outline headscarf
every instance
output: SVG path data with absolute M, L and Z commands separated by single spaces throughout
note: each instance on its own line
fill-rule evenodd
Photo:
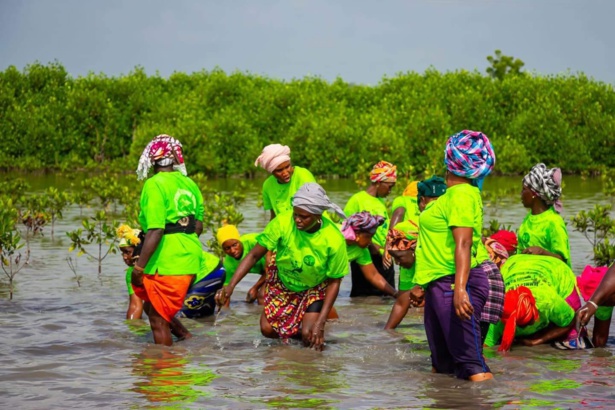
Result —
M 516 327 L 519 326 L 523 327 L 539 319 L 539 313 L 536 307 L 536 301 L 530 289 L 524 286 L 507 291 L 505 295 L 502 319 L 504 326 L 504 331 L 501 344 L 498 351 L 509 351 L 515 336 Z
M 492 238 L 487 238 L 484 245 L 489 254 L 489 257 L 492 262 L 496 264 L 499 269 L 506 262 L 509 257 L 508 252 L 504 246 L 497 241 Z
M 225 241 L 232 239 L 240 240 L 240 233 L 235 225 L 227 224 L 229 225 L 224 225 L 217 230 L 216 235 L 216 239 L 221 247 Z
M 370 179 L 372 183 L 383 182 L 397 182 L 397 177 L 396 166 L 386 161 L 381 161 L 374 165 L 370 173 Z
M 116 233 L 119 240 L 118 247 L 120 248 L 132 246 L 137 246 L 141 241 L 139 237 L 141 230 L 132 228 L 126 224 L 122 224 L 116 229 Z
M 322 215 L 323 211 L 330 210 L 345 220 L 346 216 L 341 208 L 337 205 L 331 202 L 323 188 L 318 183 L 305 183 L 294 195 L 292 199 L 292 205 L 300 208 L 314 215 Z
M 445 180 L 442 178 L 437 176 L 433 176 L 430 178 L 419 182 L 417 188 L 417 200 L 424 196 L 427 197 L 439 197 L 445 193 L 447 188 Z
M 419 181 L 411 181 L 407 186 L 403 192 L 403 196 L 417 197 L 418 193 L 418 187 Z
M 589 301 L 593 295 L 593 294 L 605 275 L 609 267 L 594 267 L 588 264 L 583 270 L 581 275 L 577 277 L 577 283 L 581 294 L 584 300 Z
M 267 172 L 271 173 L 281 164 L 286 161 L 290 161 L 290 148 L 287 146 L 279 144 L 272 144 L 263 148 L 261 155 L 257 158 L 254 164 L 255 166 L 259 166 L 266 170 Z
M 138 180 L 146 179 L 150 168 L 155 164 L 162 166 L 174 165 L 174 169 L 180 172 L 184 175 L 187 175 L 182 152 L 182 146 L 180 142 L 174 138 L 166 134 L 162 134 L 155 137 L 144 149 L 139 160 L 137 172 L 136 170 Z
M 386 242 L 386 249 L 390 251 L 398 251 L 411 250 L 416 248 L 417 241 L 418 237 L 418 226 L 413 222 L 409 220 L 408 222 L 412 228 L 405 230 L 394 228 L 389 231 L 387 235 Z M 398 224 L 396 227 L 400 226 Z
M 341 230 L 344 237 L 348 240 L 356 240 L 356 234 L 360 232 L 367 232 L 373 235 L 376 231 L 385 221 L 383 217 L 379 215 L 373 215 L 366 211 L 363 211 L 352 215 L 343 222 Z
M 529 188 L 534 192 L 549 205 L 553 205 L 555 209 L 560 214 L 562 210 L 562 204 L 560 199 L 562 192 L 561 184 L 562 180 L 561 168 L 554 168 L 548 169 L 544 163 L 537 163 L 523 179 L 523 184 Z
M 444 162 L 448 171 L 458 176 L 468 178 L 472 180 L 473 185 L 481 189 L 484 178 L 493 170 L 496 158 L 491 143 L 486 135 L 478 131 L 464 130 L 450 137 L 446 145 Z
M 516 250 L 518 242 L 517 236 L 514 232 L 506 230 L 499 230 L 490 236 L 490 238 L 500 243 L 506 250 L 510 254 Z

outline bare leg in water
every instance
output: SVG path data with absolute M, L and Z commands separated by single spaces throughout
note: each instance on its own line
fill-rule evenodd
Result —
M 150 320 L 150 324 L 155 342 L 157 344 L 162 344 L 167 346 L 171 346 L 173 342 L 171 335 L 172 334 L 180 340 L 184 340 L 193 336 L 191 334 L 176 317 L 172 319 L 171 323 L 167 322 L 153 307 L 150 302 L 144 302 L 144 309 Z

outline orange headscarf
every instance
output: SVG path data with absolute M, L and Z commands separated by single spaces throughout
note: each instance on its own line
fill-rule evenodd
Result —
M 514 338 L 517 325 L 524 326 L 531 324 L 539 318 L 539 313 L 536 307 L 536 302 L 531 290 L 524 286 L 507 291 L 505 295 L 502 319 L 501 319 L 505 326 L 501 344 L 498 351 L 509 351 Z

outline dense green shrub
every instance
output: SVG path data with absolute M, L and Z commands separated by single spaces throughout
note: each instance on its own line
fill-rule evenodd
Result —
M 140 151 L 153 136 L 164 133 L 177 137 L 184 144 L 188 170 L 214 176 L 252 174 L 257 170 L 252 163 L 266 144 L 277 142 L 291 145 L 294 163 L 308 167 L 317 175 L 351 176 L 363 162 L 372 163 L 384 159 L 396 163 L 402 171 L 420 172 L 440 167 L 444 143 L 449 135 L 463 129 L 482 130 L 492 139 L 498 157 L 496 172 L 510 174 L 526 172 L 532 164 L 541 161 L 570 173 L 615 167 L 615 94 L 611 85 L 589 79 L 582 74 L 541 77 L 523 73 L 496 80 L 476 72 L 461 71 L 444 73 L 429 69 L 423 74 L 408 72 L 384 79 L 376 86 L 348 84 L 341 79 L 329 82 L 313 77 L 284 81 L 238 72 L 228 74 L 218 69 L 187 74 L 175 73 L 167 78 L 146 75 L 141 67 L 121 77 L 108 77 L 100 73 L 73 79 L 58 62 L 45 65 L 33 63 L 21 71 L 12 66 L 0 73 L 0 125 L 3 131 L 3 143 L 0 147 L 0 168 L 40 169 L 45 168 L 67 169 L 122 159 L 127 169 L 135 168 Z

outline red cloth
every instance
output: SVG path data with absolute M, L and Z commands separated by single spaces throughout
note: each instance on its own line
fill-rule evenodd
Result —
M 137 287 L 133 285 L 133 289 L 136 295 L 145 301 L 149 301 L 157 312 L 168 322 L 171 322 L 176 313 L 181 309 L 188 290 L 193 279 L 194 275 L 160 275 L 157 273 L 154 275 L 143 274 L 143 287 Z
M 505 230 L 500 230 L 489 236 L 498 242 L 510 253 L 515 251 L 518 243 L 516 234 L 514 232 Z
M 536 307 L 536 301 L 530 289 L 524 286 L 507 291 L 505 297 L 502 317 L 502 321 L 505 327 L 499 351 L 509 351 L 514 338 L 517 325 L 522 326 L 528 325 L 539 319 L 539 313 Z
M 588 264 L 583 270 L 581 275 L 577 279 L 577 283 L 582 296 L 585 301 L 588 301 L 591 297 L 602 280 L 608 269 L 608 267 L 594 267 Z

